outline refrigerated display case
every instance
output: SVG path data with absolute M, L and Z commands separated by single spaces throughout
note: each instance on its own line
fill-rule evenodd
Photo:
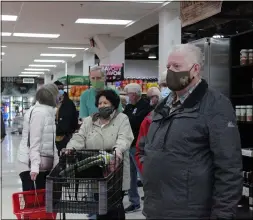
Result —
M 206 80 L 210 87 L 216 90 L 221 92 L 229 98 L 230 96 L 230 39 L 226 38 L 219 38 L 221 39 L 213 38 L 205 38 L 190 42 L 190 43 L 195 45 L 201 49 L 204 56 L 203 61 L 204 64 L 201 70 L 202 77 Z

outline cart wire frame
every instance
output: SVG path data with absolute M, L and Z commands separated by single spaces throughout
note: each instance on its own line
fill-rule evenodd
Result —
M 115 208 L 120 205 L 122 198 L 123 166 L 123 159 L 117 165 L 115 159 L 113 163 L 90 167 L 82 172 L 78 172 L 78 167 L 77 163 L 88 157 L 98 156 L 101 152 L 97 150 L 82 150 L 80 151 L 75 151 L 75 153 L 71 155 L 66 155 L 60 158 L 61 163 L 66 165 L 64 168 L 74 164 L 75 175 L 71 177 L 67 175 L 63 176 L 59 176 L 59 172 L 54 169 L 47 178 L 46 183 L 46 211 L 52 213 L 52 212 L 59 213 L 91 214 L 105 215 L 110 210 Z M 112 155 L 115 153 L 107 152 L 108 154 Z M 112 157 L 116 159 L 116 154 Z M 111 169 L 113 165 L 114 169 Z

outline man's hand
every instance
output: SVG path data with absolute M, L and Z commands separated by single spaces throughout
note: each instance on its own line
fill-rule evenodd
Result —
M 33 181 L 35 181 L 38 174 L 39 173 L 31 172 L 30 174 L 32 182 Z

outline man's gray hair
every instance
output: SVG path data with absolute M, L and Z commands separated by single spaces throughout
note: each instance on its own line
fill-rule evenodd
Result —
M 128 93 L 135 93 L 140 96 L 141 96 L 142 92 L 142 89 L 140 85 L 136 83 L 129 83 L 131 84 L 127 84 L 124 89 L 125 92 Z
M 52 107 L 56 107 L 56 100 L 59 93 L 58 89 L 56 85 L 52 83 L 53 84 L 46 84 L 42 86 L 41 87 L 37 92 L 35 98 L 40 104 L 47 105 Z
M 172 49 L 171 53 L 176 52 L 180 52 L 184 53 L 187 59 L 187 62 L 189 62 L 193 64 L 199 64 L 202 68 L 203 64 L 203 61 L 204 57 L 202 52 L 200 48 L 192 44 L 179 44 L 181 45 L 177 45 Z
M 99 71 L 100 72 L 102 77 L 104 77 L 106 74 L 105 70 L 103 70 L 105 69 L 100 66 L 96 65 L 97 66 L 94 66 L 90 68 L 90 72 L 97 71 Z

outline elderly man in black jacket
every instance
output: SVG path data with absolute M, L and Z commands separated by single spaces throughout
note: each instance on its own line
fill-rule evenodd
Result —
M 145 149 L 143 173 L 145 196 L 143 214 L 149 219 L 235 219 L 238 202 L 241 198 L 243 181 L 242 174 L 242 164 L 240 140 L 234 109 L 227 97 L 210 88 L 205 80 L 201 79 L 200 72 L 203 56 L 200 49 L 193 45 L 184 44 L 175 47 L 169 55 L 167 66 L 167 85 L 173 92 L 156 108 L 148 134 Z
M 75 105 L 72 100 L 69 99 L 68 95 L 64 90 L 64 85 L 60 82 L 55 80 L 54 84 L 57 85 L 59 92 L 61 96 L 59 101 L 57 110 L 56 115 L 56 146 L 58 150 L 58 154 L 60 154 L 60 151 L 64 148 L 66 148 L 67 143 L 68 143 L 72 136 L 72 135 L 78 127 L 78 114 Z
M 133 83 L 129 83 L 124 89 L 127 94 L 128 99 L 129 97 L 128 103 L 129 103 L 126 107 L 123 113 L 124 113 L 128 116 L 134 137 L 134 140 L 130 149 L 130 175 L 131 179 L 130 184 L 130 189 L 128 192 L 129 200 L 131 204 L 130 205 L 130 206 L 125 209 L 125 212 L 132 212 L 137 211 L 140 207 L 140 197 L 138 193 L 137 180 L 137 168 L 135 162 L 136 143 L 139 133 L 140 127 L 142 122 L 146 116 L 152 109 L 147 99 L 142 98 L 142 92 L 141 87 L 139 84 Z

